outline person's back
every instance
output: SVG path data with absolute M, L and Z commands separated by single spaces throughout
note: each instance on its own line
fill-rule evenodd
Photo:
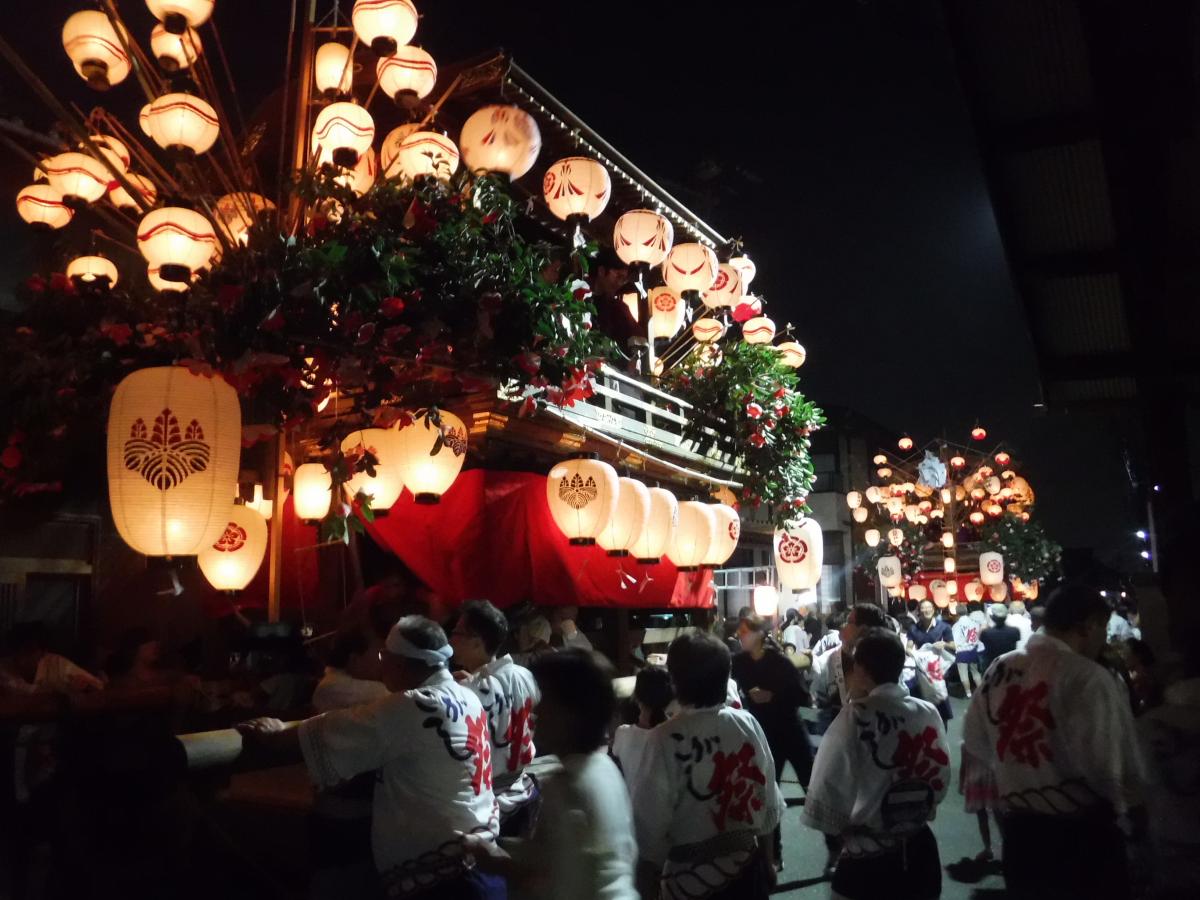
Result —
M 980 657 L 980 667 L 985 673 L 992 663 L 1001 656 L 1018 648 L 1021 638 L 1021 631 L 1008 623 L 1008 609 L 1002 604 L 994 604 L 989 613 L 993 626 L 979 633 L 979 640 L 983 648 Z
M 614 733 L 610 753 L 620 768 L 627 784 L 632 788 L 633 779 L 639 768 L 653 729 L 668 719 L 668 709 L 674 708 L 671 714 L 678 711 L 668 673 L 663 667 L 648 666 L 637 674 L 633 696 L 638 708 L 638 717 L 636 722 L 620 725 Z M 736 686 L 733 693 L 736 698 Z
M 513 812 L 530 798 L 534 790 L 532 782 L 524 771 L 536 755 L 534 743 L 535 709 L 540 696 L 535 679 L 530 670 L 515 663 L 509 654 L 494 659 L 473 675 L 467 684 L 478 696 L 488 716 L 493 748 L 494 787 L 502 816 Z

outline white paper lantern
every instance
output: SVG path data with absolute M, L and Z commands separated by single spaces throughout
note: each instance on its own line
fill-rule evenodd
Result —
M 852 517 L 855 522 L 861 524 L 866 522 L 869 516 L 868 510 L 864 507 L 859 507 L 852 510 Z
M 68 266 L 66 272 L 67 277 L 84 284 L 100 283 L 110 288 L 115 287 L 119 280 L 119 273 L 114 263 L 105 257 L 93 255 L 76 257 Z
M 729 308 L 737 306 L 743 294 L 743 288 L 739 271 L 730 264 L 719 264 L 716 276 L 710 287 L 705 290 L 701 296 L 703 304 L 710 309 Z
M 881 537 L 880 530 L 872 528 L 864 532 L 864 539 L 868 547 L 874 548 L 880 543 Z
M 314 77 L 317 90 L 328 97 L 349 94 L 352 90 L 354 74 L 354 65 L 351 59 L 349 46 L 334 41 L 323 43 L 316 51 L 314 61 Z
M 137 237 L 138 247 L 151 269 L 155 269 L 164 280 L 178 282 L 188 282 L 193 274 L 206 266 L 216 252 L 218 241 L 212 225 L 205 217 L 191 210 L 177 207 L 166 207 L 151 211 L 140 222 Z
M 331 163 L 342 168 L 354 168 L 360 157 L 371 148 L 375 133 L 374 119 L 365 108 L 352 102 L 340 101 L 327 105 L 317 117 L 312 133 L 311 148 L 319 164 Z
M 25 222 L 37 229 L 45 230 L 62 228 L 72 220 L 74 212 L 64 201 L 60 191 L 47 182 L 28 185 L 18 193 L 16 204 L 18 213 Z
M 660 265 L 666 258 L 673 245 L 674 237 L 673 227 L 666 217 L 651 210 L 639 209 L 627 212 L 619 217 L 614 227 L 613 246 L 619 258 L 628 265 L 641 264 L 648 266 Z
M 407 45 L 398 47 L 394 54 L 380 59 L 376 68 L 379 86 L 392 100 L 410 107 L 415 101 L 425 98 L 432 92 L 437 80 L 437 66 L 432 56 L 421 48 Z
M 110 408 L 107 439 L 109 499 L 118 534 L 135 550 L 149 556 L 193 556 L 221 535 L 231 506 L 230 489 L 237 481 L 241 444 L 241 416 L 237 392 L 219 377 L 194 376 L 184 367 L 162 367 L 137 370 L 122 380 L 114 393 Z
M 625 557 L 635 550 L 648 521 L 650 510 L 650 492 L 642 483 L 623 476 L 619 480 L 618 499 L 614 513 L 609 523 L 597 537 L 597 544 L 612 557 Z
M 393 174 L 399 174 L 412 181 L 420 177 L 432 177 L 442 181 L 448 181 L 459 168 L 460 158 L 459 150 L 448 136 L 433 131 L 416 131 L 406 136 L 400 145 Z
M 696 501 L 684 501 L 679 503 L 679 519 L 667 556 L 680 571 L 696 571 L 702 566 L 712 544 L 716 540 L 717 518 L 709 504 Z
M 187 27 L 196 28 L 208 21 L 213 11 L 215 0 L 146 0 L 146 5 L 154 16 L 171 32 L 180 33 Z
M 526 111 L 514 106 L 488 105 L 473 113 L 464 124 L 460 137 L 459 146 L 469 171 L 476 173 L 481 171 L 506 175 L 515 181 L 531 169 L 541 149 L 541 136 L 536 121 Z
M 725 564 L 736 550 L 741 532 L 741 519 L 736 509 L 724 503 L 709 504 L 715 518 L 716 528 L 713 540 L 705 557 L 702 562 L 703 566 L 715 568 Z
M 352 14 L 352 25 L 360 41 L 369 46 L 378 56 L 387 56 L 395 53 L 400 46 L 408 44 L 416 32 L 418 21 L 417 11 L 411 0 L 356 0 Z
M 43 161 L 42 165 L 47 174 L 50 185 L 60 192 L 65 204 L 78 206 L 95 201 L 105 195 L 112 175 L 101 161 L 86 153 L 72 151 L 59 154 Z
M 376 515 L 386 515 L 399 498 L 404 488 L 404 483 L 397 463 L 400 456 L 397 445 L 397 432 L 387 429 L 369 428 L 350 433 L 341 443 L 341 451 L 346 454 L 368 451 L 377 459 L 374 477 L 364 471 L 355 472 L 345 484 L 347 494 L 351 499 L 361 492 L 370 497 L 371 508 Z
M 334 182 L 351 190 L 356 196 L 361 197 L 374 185 L 378 171 L 377 157 L 373 148 L 369 148 L 366 152 L 361 155 L 353 169 L 342 169 L 340 174 L 334 177 Z
M 908 596 L 910 600 L 920 602 L 928 598 L 928 589 L 922 585 L 914 584 L 908 588 Z
M 957 569 L 955 557 L 946 557 L 943 561 L 943 569 L 946 574 L 954 574 Z
M 756 274 L 756 267 L 752 260 L 745 255 L 730 258 L 729 264 L 735 268 L 738 272 L 740 277 L 743 290 L 748 290 L 750 285 Z
M 990 598 L 995 602 L 1004 602 L 1008 597 L 1007 585 L 1002 582 L 988 588 Z
M 768 618 L 774 617 L 778 612 L 779 598 L 778 591 L 773 585 L 756 585 L 753 590 L 752 597 L 753 607 L 756 614 L 761 617 Z
M 1004 562 L 1002 554 L 988 551 L 979 554 L 979 561 L 980 581 L 986 586 L 991 586 L 999 584 L 1004 580 Z
M 95 10 L 87 10 L 73 13 L 64 24 L 62 35 L 63 46 L 77 73 L 95 90 L 106 90 L 124 80 L 131 70 L 130 60 L 125 48 L 128 42 L 128 37 L 123 28 L 120 36 L 108 16 L 103 12 Z
M 898 528 L 893 528 L 888 531 L 887 535 L 889 543 L 897 547 L 903 544 L 904 540 L 904 531 Z
M 131 155 L 125 143 L 118 139 L 109 135 L 90 135 L 88 143 L 92 149 L 106 159 L 113 170 L 125 174 L 131 163 Z M 108 167 L 104 167 L 108 179 L 113 179 L 113 173 Z M 84 143 L 79 144 L 81 151 L 87 152 L 88 147 Z M 108 184 L 111 188 L 111 180 Z
M 878 486 L 873 485 L 866 488 L 864 495 L 866 500 L 874 504 L 880 503 L 883 499 L 882 494 Z
M 695 340 L 702 344 L 708 344 L 716 341 L 725 335 L 726 325 L 717 318 L 698 318 L 693 324 L 692 330 Z
M 332 480 L 330 472 L 320 463 L 305 463 L 296 468 L 293 478 L 292 496 L 295 513 L 302 521 L 313 522 L 323 519 L 328 513 L 332 502 Z
M 214 108 L 203 99 L 187 93 L 170 93 L 155 99 L 150 105 L 147 125 L 152 139 L 162 149 L 185 154 L 204 154 L 214 145 L 220 133 L 219 119 Z
M 109 202 L 119 209 L 129 210 L 136 213 L 146 211 L 152 208 L 157 200 L 158 192 L 153 182 L 145 176 L 134 173 L 126 172 L 125 178 L 135 190 L 135 195 L 131 195 L 119 182 L 109 187 L 108 194 Z
M 821 577 L 824 544 L 822 530 L 814 518 L 806 518 L 800 523 L 787 529 L 775 529 L 773 543 L 775 563 L 781 585 L 794 591 L 814 589 Z
M 559 463 L 552 468 L 547 479 L 547 500 L 553 519 L 572 545 L 582 546 L 595 544 L 598 536 L 609 524 L 615 511 L 619 494 L 619 478 L 614 468 L 589 454 L 583 454 L 569 460 Z
M 257 222 L 261 214 L 276 209 L 275 204 L 266 197 L 250 192 L 240 192 L 219 197 L 214 204 L 218 227 L 231 243 L 246 245 L 248 241 L 250 228 Z
M 649 290 L 648 302 L 651 314 L 651 337 L 656 338 L 672 338 L 679 332 L 685 321 L 687 306 L 675 292 L 665 285 Z
M 202 52 L 202 44 L 199 34 L 189 27 L 181 34 L 172 34 L 160 23 L 153 28 L 150 42 L 151 50 L 162 68 L 169 73 L 174 73 L 188 68 L 198 59 Z
M 198 555 L 198 565 L 210 585 L 219 591 L 232 592 L 244 590 L 255 577 L 264 559 L 268 542 L 268 527 L 265 519 L 258 511 L 246 505 L 236 504 L 231 507 L 226 526 L 220 537 L 212 544 L 201 550 Z
M 457 416 L 445 410 L 439 410 L 441 446 L 435 453 L 440 430 L 424 415 L 417 417 L 411 424 L 397 428 L 398 450 L 397 463 L 402 480 L 418 504 L 436 504 L 455 481 L 465 462 L 468 445 L 468 433 L 464 422 Z
M 881 585 L 886 588 L 894 588 L 899 587 L 902 581 L 902 568 L 899 558 L 894 556 L 884 556 L 877 561 L 877 572 Z
M 708 246 L 698 243 L 683 243 L 672 247 L 662 265 L 662 271 L 665 283 L 686 298 L 689 292 L 701 293 L 709 289 L 716 279 L 719 265 L 715 252 Z
M 611 196 L 611 180 L 605 167 L 593 159 L 586 157 L 567 157 L 548 167 L 543 179 L 543 196 L 548 207 L 553 215 L 564 222 L 589 222 L 601 214 L 606 207 Z
M 761 316 L 747 320 L 742 326 L 743 341 L 750 344 L 769 344 L 775 337 L 775 324 L 769 317 Z
M 983 598 L 984 591 L 983 586 L 979 581 L 975 580 L 967 583 L 964 587 L 964 593 L 965 597 L 968 602 L 980 602 Z
M 678 501 L 670 491 L 660 488 L 649 488 L 649 507 L 646 525 L 637 541 L 633 551 L 639 564 L 650 565 L 659 563 L 670 547 L 674 532 L 678 522 Z
M 863 498 L 863 494 L 857 491 L 851 491 L 847 493 L 846 498 L 847 505 L 851 510 L 860 508 L 862 506 Z
M 806 352 L 804 347 L 795 341 L 786 341 L 777 345 L 776 348 L 780 355 L 780 360 L 783 364 L 792 368 L 798 368 L 802 366 L 806 360 Z

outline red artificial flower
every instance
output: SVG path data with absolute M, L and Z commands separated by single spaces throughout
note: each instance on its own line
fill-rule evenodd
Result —
M 777 399 L 781 399 L 785 397 L 787 393 L 787 388 L 781 387 L 775 392 L 774 397 Z
M 50 281 L 50 289 L 70 293 L 74 293 L 75 287 L 72 280 L 62 273 L 52 273 Z
M 47 288 L 47 281 L 40 275 L 36 274 L 27 279 L 26 284 L 27 289 L 35 293 L 43 293 Z
M 309 221 L 306 227 L 306 233 L 311 237 L 315 237 L 325 230 L 330 224 L 329 219 L 323 215 L 314 215 Z
M 743 323 L 754 317 L 758 314 L 750 303 L 742 303 L 735 307 L 732 316 L 733 320 L 738 323 Z
M 112 341 L 116 346 L 124 346 L 128 344 L 135 331 L 128 324 L 121 323 L 103 322 L 100 327 L 100 333 L 105 337 Z
M 0 465 L 8 469 L 16 469 L 22 462 L 23 456 L 20 450 L 16 445 L 9 444 L 0 455 Z
M 384 298 L 380 306 L 380 312 L 384 317 L 393 318 L 400 315 L 405 310 L 405 303 L 403 299 L 395 296 Z
M 755 432 L 749 436 L 749 442 L 753 447 L 760 448 L 765 445 L 765 438 L 761 433 Z
M 541 364 L 541 356 L 532 352 L 527 352 L 513 358 L 519 368 L 527 374 L 532 375 L 536 374 L 540 370 Z
M 531 415 L 535 413 L 537 408 L 537 401 L 535 396 L 526 396 L 521 405 L 518 415 L 523 418 Z
M 785 405 L 780 405 L 775 408 L 775 412 L 777 417 L 782 418 L 786 417 L 790 411 L 790 408 Z
M 499 211 L 494 210 L 485 215 L 482 220 L 482 224 L 486 225 L 494 223 L 499 217 Z
M 747 416 L 753 419 L 757 419 L 761 417 L 763 413 L 763 408 L 758 404 L 754 402 L 746 403 L 745 409 Z
M 414 199 L 407 212 L 404 221 L 404 227 L 419 237 L 427 235 L 436 229 L 438 225 L 437 219 L 431 215 L 427 206 L 418 200 Z
M 261 330 L 272 333 L 280 332 L 285 324 L 285 319 L 279 307 L 275 307 L 267 316 L 260 325 Z

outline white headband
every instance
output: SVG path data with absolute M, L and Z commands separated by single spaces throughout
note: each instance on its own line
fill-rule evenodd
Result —
M 397 626 L 392 627 L 384 644 L 389 653 L 406 658 L 420 661 L 432 667 L 444 667 L 453 655 L 453 648 L 448 643 L 437 649 L 428 649 L 418 648 L 405 638 Z

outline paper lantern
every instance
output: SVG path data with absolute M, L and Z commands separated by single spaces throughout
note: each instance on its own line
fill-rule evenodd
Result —
M 59 154 L 43 161 L 42 166 L 47 174 L 49 182 L 62 196 L 62 201 L 69 206 L 78 207 L 96 200 L 103 196 L 107 190 L 111 174 L 103 162 L 86 153 L 72 151 Z
M 337 101 L 326 106 L 317 117 L 312 133 L 311 148 L 319 164 L 331 163 L 342 168 L 352 168 L 358 163 L 359 157 L 371 148 L 375 133 L 374 119 L 364 107 L 350 101 Z
M 701 344 L 707 344 L 717 341 L 725 334 L 726 326 L 720 320 L 713 318 L 699 318 L 692 325 L 693 338 Z
M 952 557 L 946 557 L 943 561 L 943 569 L 945 573 L 952 574 L 956 572 L 956 560 Z
M 1004 578 L 1004 563 L 1002 554 L 990 551 L 979 554 L 979 562 L 980 580 L 986 587 L 1001 583 Z
M 188 282 L 192 274 L 208 265 L 219 244 L 213 227 L 205 217 L 191 210 L 177 207 L 166 207 L 151 211 L 140 222 L 137 238 L 138 247 L 151 268 L 167 281 Z
M 742 325 L 742 333 L 743 339 L 746 343 L 762 345 L 771 343 L 775 335 L 775 323 L 768 317 L 763 316 L 750 319 Z
M 220 133 L 219 119 L 214 108 L 203 99 L 187 93 L 170 93 L 155 99 L 150 105 L 147 125 L 151 137 L 160 148 L 176 153 L 187 155 L 196 155 L 205 153 L 214 145 Z
M 868 510 L 864 507 L 859 507 L 852 510 L 852 517 L 855 522 L 861 524 L 866 522 L 869 516 Z
M 1003 507 L 998 503 L 993 502 L 986 507 L 987 514 L 993 517 L 1000 517 L 1003 513 Z
M 960 469 L 965 466 L 965 459 L 959 455 L 955 455 L 950 459 L 950 463 L 953 468 Z
M 958 585 L 957 581 L 953 579 L 950 579 L 946 581 L 945 587 L 947 594 L 951 597 L 956 596 L 958 589 Z
M 752 602 L 755 613 L 759 616 L 767 618 L 774 617 L 778 612 L 779 598 L 778 591 L 773 585 L 755 585 L 752 594 Z
M 678 503 L 675 497 L 670 491 L 659 488 L 649 488 L 649 506 L 646 524 L 633 549 L 638 563 L 646 565 L 658 564 L 669 549 L 678 520 Z
M 151 12 L 165 27 L 170 32 L 177 34 L 181 33 L 188 27 L 195 28 L 205 23 L 212 14 L 215 0 L 146 0 L 146 4 Z
M 783 364 L 792 368 L 799 368 L 806 362 L 806 350 L 802 345 L 795 341 L 785 341 L 777 345 L 776 349 L 780 356 L 780 360 Z
M 397 443 L 397 432 L 387 429 L 370 428 L 350 433 L 341 443 L 341 449 L 344 454 L 349 454 L 369 451 L 377 461 L 374 477 L 365 471 L 355 472 L 345 483 L 346 492 L 351 499 L 361 492 L 369 496 L 372 510 L 378 515 L 386 515 L 399 498 L 405 486 L 398 462 L 401 455 Z
M 762 314 L 763 308 L 763 304 L 761 298 L 745 294 L 735 307 L 733 312 L 732 317 L 735 322 L 742 323 L 758 316 Z
M 417 100 L 423 99 L 431 93 L 437 81 L 437 66 L 432 56 L 421 48 L 413 46 L 401 46 L 392 55 L 379 59 L 376 69 L 379 86 L 391 99 L 407 107 L 413 106 Z
M 593 159 L 585 157 L 569 157 L 552 164 L 543 177 L 543 197 L 552 214 L 566 222 L 588 222 L 600 215 L 608 204 L 611 194 L 611 179 L 605 167 Z
M 114 262 L 104 257 L 95 255 L 76 257 L 68 266 L 65 275 L 78 283 L 87 284 L 100 284 L 110 288 L 115 287 L 119 280 L 119 274 Z
M 302 521 L 313 522 L 323 519 L 328 513 L 332 502 L 332 480 L 330 472 L 320 463 L 305 463 L 296 468 L 293 478 L 292 496 L 295 513 Z
M 717 270 L 715 278 L 707 289 L 703 290 L 701 297 L 703 304 L 709 309 L 732 308 L 738 305 L 743 293 L 743 288 L 738 270 L 728 264 L 719 264 Z
M 709 289 L 716 279 L 719 265 L 715 252 L 708 246 L 698 243 L 685 243 L 673 245 L 662 264 L 662 271 L 665 283 L 686 299 L 691 291 L 700 293 Z
M 234 504 L 227 517 L 228 521 L 219 538 L 212 544 L 201 550 L 198 555 L 198 565 L 210 585 L 219 591 L 234 592 L 244 590 L 256 575 L 264 559 L 268 542 L 268 527 L 265 519 L 260 513 L 246 505 Z
M 885 467 L 878 468 L 877 473 L 878 477 L 882 479 L 886 479 L 891 477 L 894 471 L 889 467 Z
M 617 503 L 613 516 L 608 524 L 597 537 L 597 544 L 612 557 L 626 557 L 634 550 L 648 521 L 650 509 L 650 498 L 649 491 L 642 483 L 630 478 L 620 477 L 619 482 Z
M 915 504 L 907 504 L 904 508 L 904 517 L 911 523 L 915 523 L 920 513 L 920 508 Z
M 571 459 L 557 464 L 550 471 L 547 481 L 547 499 L 553 519 L 572 545 L 582 546 L 595 544 L 598 536 L 609 524 L 615 511 L 619 494 L 619 479 L 613 467 L 599 460 L 595 454 L 579 454 Z
M 109 496 L 113 519 L 119 534 L 134 550 L 149 556 L 192 556 L 221 536 L 231 505 L 229 489 L 236 483 L 241 450 L 241 416 L 237 392 L 219 377 L 194 376 L 184 367 L 159 367 L 136 370 L 119 383 L 111 401 L 107 436 Z
M 72 220 L 74 212 L 64 201 L 61 192 L 50 184 L 44 182 L 30 185 L 19 192 L 16 204 L 18 213 L 24 221 L 36 229 L 46 230 L 62 228 Z
M 619 258 L 628 265 L 641 264 L 648 266 L 660 265 L 666 258 L 673 245 L 674 237 L 673 227 L 667 218 L 656 212 L 644 209 L 628 211 L 619 217 L 614 227 L 613 246 Z
M 696 571 L 703 565 L 712 544 L 716 540 L 717 518 L 710 505 L 696 501 L 684 501 L 679 503 L 679 520 L 666 555 L 678 569 L 685 572 Z
M 448 181 L 459 168 L 460 158 L 459 150 L 450 138 L 437 132 L 429 131 L 415 131 L 405 137 L 400 145 L 392 174 L 398 174 L 410 180 L 415 180 L 422 177 L 432 177 L 442 181 Z
M 774 533 L 774 561 L 781 585 L 794 591 L 809 590 L 815 587 L 819 581 L 822 573 L 824 542 L 822 531 L 818 522 L 812 518 L 806 518 L 797 525 L 784 529 L 776 529 Z
M 997 464 L 1001 466 L 1007 466 L 1011 461 L 1011 457 L 1007 452 L 1001 451 L 995 455 L 994 459 Z
M 111 179 L 113 175 L 113 170 L 122 174 L 126 173 L 131 162 L 130 152 L 124 142 L 112 136 L 96 134 L 89 136 L 88 142 L 79 144 L 80 150 L 86 152 L 89 146 L 108 162 L 107 167 L 102 163 L 106 179 Z M 109 180 L 108 187 L 113 183 Z
M 881 585 L 886 588 L 895 588 L 900 586 L 902 581 L 902 568 L 899 558 L 894 556 L 883 556 L 877 562 L 877 572 Z
M 953 548 L 955 544 L 955 537 L 953 533 L 948 530 L 941 535 L 941 542 L 943 546 L 948 549 Z
M 741 519 L 736 509 L 724 503 L 708 504 L 714 516 L 716 525 L 714 537 L 702 562 L 703 566 L 715 568 L 727 562 L 737 548 L 741 530 Z
M 108 192 L 109 202 L 119 209 L 129 210 L 136 213 L 147 211 L 152 208 L 157 200 L 158 192 L 153 182 L 147 177 L 134 173 L 126 172 L 125 178 L 135 190 L 135 194 L 131 195 L 120 182 L 110 185 Z
M 882 500 L 882 494 L 878 486 L 872 485 L 867 487 L 864 493 L 865 500 L 873 504 L 879 504 Z
M 1004 602 L 1008 597 L 1007 587 L 1003 582 L 989 587 L 989 597 L 995 602 Z
M 1039 595 L 1039 582 L 1035 580 L 1029 583 L 1027 590 L 1026 595 L 1029 600 L 1036 600 Z
M 514 106 L 489 105 L 482 108 L 471 115 L 464 124 L 460 137 L 459 146 L 469 170 L 474 173 L 481 171 L 506 175 L 513 180 L 520 178 L 531 169 L 541 149 L 541 136 L 536 121 L 526 111 Z
M 864 532 L 864 539 L 868 547 L 874 548 L 877 547 L 881 539 L 880 530 L 872 528 Z
M 990 494 L 996 494 L 1000 492 L 1001 488 L 1001 480 L 995 476 L 986 478 L 984 485 L 986 491 Z
M 918 584 L 913 584 L 908 589 L 908 596 L 910 600 L 920 602 L 928 598 L 928 591 L 925 586 Z
M 417 123 L 406 123 L 390 131 L 384 139 L 380 149 L 380 161 L 384 179 L 400 174 L 398 163 L 400 149 L 405 138 L 420 130 L 421 126 Z M 457 148 L 454 149 L 457 155 Z M 457 168 L 457 161 L 454 167 Z
M 983 427 L 976 425 L 971 431 L 972 440 L 981 441 L 987 438 L 987 432 Z
M 678 333 L 684 323 L 687 307 L 680 297 L 671 289 L 664 285 L 651 290 L 647 299 L 651 313 L 651 337 L 656 338 L 672 338 Z
M 445 410 L 440 410 L 441 430 L 424 415 L 417 417 L 411 424 L 397 427 L 398 449 L 396 464 L 403 482 L 419 504 L 436 504 L 455 481 L 465 462 L 468 443 L 468 433 L 464 422 L 457 416 Z
M 160 23 L 153 28 L 150 41 L 151 51 L 165 72 L 174 73 L 188 68 L 198 59 L 202 52 L 202 44 L 199 34 L 189 27 L 181 34 L 172 34 Z
M 377 157 L 373 148 L 369 148 L 366 152 L 361 155 L 353 169 L 342 169 L 340 174 L 334 178 L 335 183 L 347 188 L 360 197 L 370 190 L 374 184 L 378 170 Z
M 983 597 L 983 585 L 978 581 L 972 581 L 964 585 L 964 591 L 965 599 L 969 602 L 980 602 Z
M 887 535 L 889 542 L 894 546 L 901 546 L 904 542 L 904 533 L 902 529 L 894 528 L 889 530 Z
M 189 289 L 191 283 L 195 282 L 199 276 L 196 274 L 192 275 L 189 281 L 183 282 L 176 281 L 164 278 L 158 268 L 147 267 L 147 280 L 153 289 L 160 292 L 169 291 L 181 292 Z
M 276 209 L 275 204 L 267 198 L 251 192 L 240 192 L 219 197 L 214 204 L 218 227 L 231 243 L 247 245 L 250 229 L 258 220 L 261 214 Z
M 846 494 L 846 500 L 848 508 L 852 509 L 857 509 L 861 507 L 863 502 L 863 494 L 857 491 L 851 491 Z
M 359 40 L 370 47 L 378 56 L 388 56 L 397 52 L 399 47 L 408 43 L 416 33 L 418 18 L 417 10 L 411 0 L 356 0 L 352 14 L 352 25 Z
M 729 264 L 738 271 L 740 278 L 743 290 L 748 289 L 749 286 L 756 274 L 756 267 L 752 260 L 746 255 L 740 255 L 729 260 Z
M 905 435 L 898 440 L 898 446 L 900 450 L 905 451 L 911 450 L 913 446 L 913 441 L 909 436 Z
M 103 11 L 86 10 L 72 14 L 64 25 L 62 35 L 63 46 L 77 73 L 94 89 L 102 91 L 122 82 L 128 75 L 131 69 L 130 60 L 125 48 L 128 44 L 128 35 L 122 27 L 120 36 L 113 23 Z
M 316 49 L 314 63 L 314 78 L 317 89 L 328 98 L 349 94 L 353 87 L 354 66 L 348 46 L 337 42 L 326 42 Z
M 984 522 L 986 517 L 982 512 L 977 510 L 970 513 L 969 518 L 971 523 L 978 526 Z

